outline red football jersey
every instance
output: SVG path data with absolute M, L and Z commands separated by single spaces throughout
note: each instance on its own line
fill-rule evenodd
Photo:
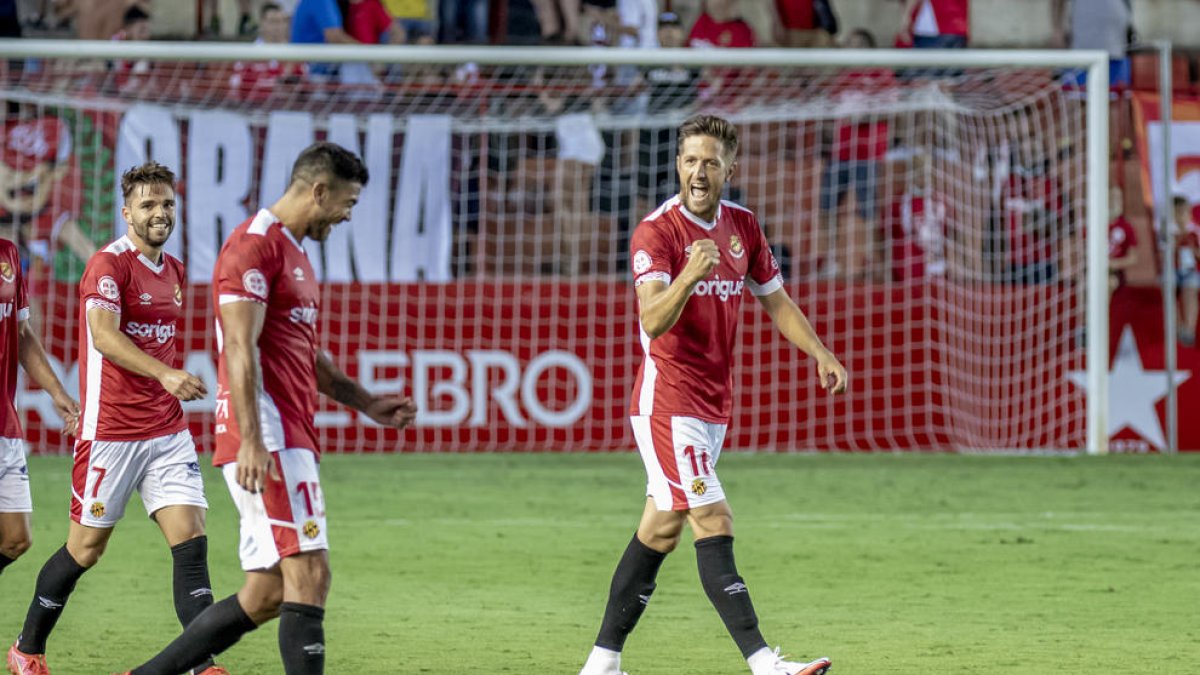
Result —
M 266 307 L 266 315 L 259 339 L 262 385 L 259 401 L 263 440 L 270 449 L 305 448 L 319 455 L 314 422 L 317 403 L 317 384 L 315 368 L 320 291 L 314 271 L 302 246 L 269 210 L 263 209 L 236 229 L 222 247 L 216 265 L 213 282 L 214 306 L 243 301 L 258 302 Z M 218 466 L 236 461 L 240 440 L 235 416 L 231 410 L 222 329 L 218 313 L 217 342 L 219 351 L 217 405 L 214 464 Z
M 1124 258 L 1137 243 L 1136 233 L 1132 225 L 1122 214 L 1111 222 L 1109 228 L 1109 258 Z
M 689 416 L 713 423 L 728 423 L 732 407 L 732 363 L 739 325 L 743 290 L 746 286 L 756 295 L 767 295 L 783 286 L 780 270 L 753 212 L 727 201 L 721 201 L 714 223 L 708 223 L 686 210 L 678 195 L 664 203 L 637 226 L 630 241 L 634 286 L 650 281 L 672 282 L 685 269 L 692 241 L 707 239 L 717 242 L 721 261 L 706 280 L 697 285 L 674 327 L 654 340 L 640 330 L 645 358 L 636 377 L 631 404 L 631 415 Z
M 23 435 L 15 405 L 17 385 L 19 322 L 28 320 L 30 311 L 17 248 L 13 242 L 0 238 L 0 342 L 3 346 L 3 357 L 0 361 L 0 385 L 3 389 L 3 402 L 0 406 L 0 438 L 21 439 Z
M 158 265 L 145 257 L 127 236 L 108 245 L 89 260 L 80 283 L 79 352 L 79 377 L 81 412 L 80 440 L 144 440 L 177 433 L 187 428 L 180 403 L 154 379 L 132 373 L 104 358 L 95 348 L 86 316 L 88 310 L 96 308 L 116 313 L 120 318 L 119 328 L 138 348 L 173 368 L 178 362 L 175 341 L 177 322 L 182 313 L 184 265 L 164 252 Z
M 702 13 L 698 18 L 692 28 L 688 37 L 687 44 L 691 47 L 749 48 L 755 47 L 755 38 L 752 27 L 741 19 L 736 19 L 726 22 L 717 22 L 707 13 Z

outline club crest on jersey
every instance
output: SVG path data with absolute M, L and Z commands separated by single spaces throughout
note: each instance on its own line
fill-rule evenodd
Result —
M 120 299 L 120 290 L 116 281 L 110 276 L 102 276 L 97 282 L 97 292 L 103 297 L 109 300 L 115 301 Z
M 652 265 L 652 257 L 644 250 L 638 250 L 633 257 L 633 270 L 635 274 L 642 274 L 649 270 Z
M 6 283 L 12 283 L 15 279 L 15 274 L 12 266 L 7 262 L 0 262 L 0 280 Z
M 106 511 L 105 506 L 102 502 L 97 501 L 93 502 L 89 510 L 91 515 L 95 518 L 101 518 L 105 515 Z
M 745 251 L 742 243 L 740 239 L 737 235 L 731 235 L 729 244 L 729 248 L 733 257 L 740 258 L 744 256 Z
M 305 274 L 302 268 L 296 266 L 292 271 L 295 281 L 305 281 Z
M 308 520 L 303 524 L 302 529 L 305 536 L 310 539 L 314 539 L 321 534 L 320 526 L 314 520 Z
M 268 287 L 266 278 L 258 269 L 250 269 L 243 274 L 242 280 L 245 290 L 259 298 L 266 299 L 268 294 Z
M 173 294 L 173 300 L 176 305 L 182 307 L 182 290 L 179 284 L 175 284 Z
M 707 490 L 706 482 L 702 478 L 697 478 L 692 481 L 691 490 L 696 496 L 703 496 Z

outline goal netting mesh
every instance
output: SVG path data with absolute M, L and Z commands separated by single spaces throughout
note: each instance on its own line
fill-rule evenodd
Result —
M 207 289 L 218 246 L 235 226 L 281 194 L 295 153 L 315 139 L 332 139 L 362 154 L 372 175 L 352 221 L 308 252 L 325 284 L 321 321 L 325 349 L 372 390 L 412 392 L 422 410 L 416 429 L 401 434 L 381 429 L 333 404 L 324 403 L 317 421 L 326 451 L 604 450 L 633 448 L 626 418 L 629 393 L 640 357 L 627 240 L 640 218 L 675 193 L 675 127 L 698 110 L 734 120 L 742 146 L 726 198 L 754 210 L 771 241 L 792 295 L 851 373 L 850 391 L 837 399 L 818 390 L 813 364 L 783 340 L 754 301 L 746 302 L 729 444 L 734 448 L 871 450 L 1083 448 L 1086 393 L 1070 381 L 1084 366 L 1085 99 L 1057 70 L 1025 68 L 725 67 L 455 63 L 299 64 L 284 61 L 196 62 L 62 58 L 0 61 L 3 106 L 2 235 L 20 242 L 39 330 L 72 389 L 77 388 L 77 282 L 88 254 L 121 233 L 117 179 L 121 171 L 151 156 L 179 173 L 179 226 L 167 249 L 185 261 L 191 284 L 179 336 L 183 362 L 214 384 L 213 313 Z M 41 451 L 66 450 L 46 397 L 26 383 L 21 402 L 29 439 Z M 211 400 L 187 406 L 199 442 L 211 442 Z

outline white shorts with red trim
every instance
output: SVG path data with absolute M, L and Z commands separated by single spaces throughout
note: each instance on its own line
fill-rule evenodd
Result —
M 202 477 L 193 439 L 189 431 L 184 430 L 174 434 L 146 440 L 128 441 L 76 440 L 72 481 L 71 519 L 86 526 L 110 529 L 122 518 L 128 501 L 135 489 L 139 492 L 146 510 L 150 515 L 167 506 L 193 506 L 207 509 Z
M 728 425 L 712 423 L 689 417 L 650 415 L 630 417 L 635 438 L 647 472 L 647 495 L 652 498 L 660 511 L 681 511 L 723 501 L 725 496 L 716 472 L 716 467 Z
M 0 513 L 32 513 L 32 503 L 26 459 L 26 445 L 23 439 L 6 438 L 0 437 Z
M 271 453 L 275 472 L 269 472 L 261 492 L 253 495 L 237 483 L 237 462 L 221 466 L 231 495 L 240 515 L 240 536 L 239 555 L 243 570 L 250 571 L 274 568 L 283 558 L 303 552 L 328 549 L 325 508 L 315 453 L 307 449 L 289 448 Z

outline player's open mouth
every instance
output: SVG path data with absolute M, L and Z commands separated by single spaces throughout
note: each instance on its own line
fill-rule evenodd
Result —
M 9 189 L 8 194 L 8 199 L 28 198 L 32 198 L 36 193 L 38 185 L 38 179 L 34 178 L 27 182 Z
M 690 194 L 695 198 L 703 198 L 708 196 L 709 191 L 707 186 L 697 185 L 691 185 L 690 188 Z

